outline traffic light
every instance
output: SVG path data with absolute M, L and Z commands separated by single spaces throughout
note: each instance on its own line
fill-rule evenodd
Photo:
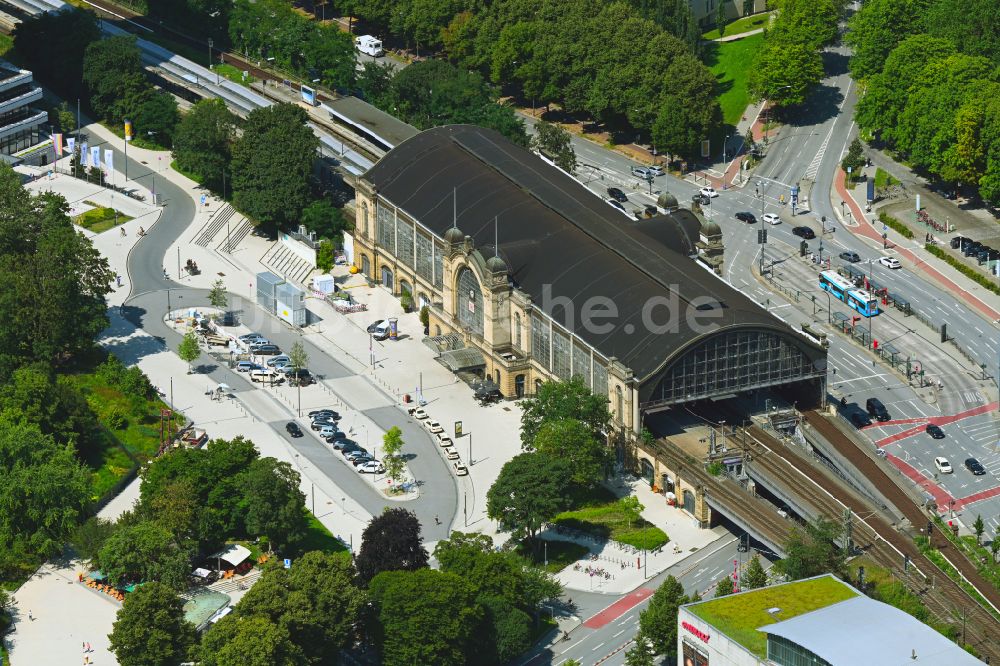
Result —
M 808 250 L 808 246 L 807 242 L 803 240 L 803 241 L 800 242 L 800 256 L 805 257 Z
M 947 330 L 947 324 L 943 323 L 941 327 L 941 343 L 945 343 L 948 341 Z
M 766 244 L 767 240 L 767 229 L 758 229 L 757 240 L 758 244 Z
M 933 521 L 928 521 L 927 526 L 927 535 L 929 538 L 932 533 L 933 529 Z

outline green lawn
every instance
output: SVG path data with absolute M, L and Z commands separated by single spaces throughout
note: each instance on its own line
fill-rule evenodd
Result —
M 669 542 L 669 536 L 661 529 L 641 518 L 631 521 L 615 496 L 604 488 L 598 488 L 584 497 L 577 498 L 573 505 L 576 509 L 558 514 L 553 520 L 554 523 L 591 534 L 601 539 L 611 539 L 640 548 L 655 549 Z
M 553 574 L 559 572 L 567 566 L 581 559 L 589 552 L 588 548 L 575 542 L 547 540 L 543 543 L 539 540 L 536 544 L 530 545 L 526 542 L 518 545 L 517 552 L 530 562 Z M 546 555 L 549 563 L 545 564 Z
M 831 576 L 827 576 L 769 587 L 742 594 L 728 596 L 703 602 L 689 607 L 691 612 L 723 633 L 761 657 L 766 657 L 766 635 L 757 631 L 758 627 L 793 618 L 808 612 L 829 606 L 838 602 L 857 596 L 857 592 Z M 767 612 L 772 608 L 781 608 L 777 619 Z
M 722 34 L 716 29 L 703 33 L 702 38 L 706 40 L 713 40 L 721 37 L 739 34 L 765 27 L 768 22 L 770 17 L 770 13 L 762 13 L 741 18 L 726 25 Z
M 307 535 L 298 547 L 299 554 L 316 550 L 328 553 L 343 553 L 345 557 L 351 557 L 348 548 L 338 539 L 311 513 L 307 511 L 308 527 Z
M 177 164 L 176 160 L 172 160 L 170 164 L 171 168 L 182 175 L 199 184 L 203 183 L 203 178 L 199 175 L 192 172 L 188 172 L 183 169 Z
M 731 42 L 714 42 L 706 45 L 705 62 L 717 79 L 719 92 L 719 100 L 725 124 L 736 126 L 750 101 L 746 85 L 747 75 L 755 54 L 763 41 L 763 34 L 759 34 Z
M 874 181 L 875 181 L 875 187 L 880 188 L 900 183 L 894 178 L 888 173 L 881 168 L 877 168 Z
M 101 233 L 129 221 L 133 218 L 112 208 L 104 207 L 97 207 L 73 218 L 74 223 L 96 233 Z
M 242 70 L 228 63 L 218 63 L 213 65 L 212 69 L 223 77 L 239 84 L 248 86 L 257 80 L 253 76 L 249 75 L 244 79 Z

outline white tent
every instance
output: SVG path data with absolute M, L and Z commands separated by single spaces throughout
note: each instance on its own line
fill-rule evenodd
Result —
M 224 561 L 233 567 L 237 567 L 252 555 L 249 550 L 243 546 L 236 544 L 231 544 L 226 548 L 219 552 L 211 556 L 211 559 Z

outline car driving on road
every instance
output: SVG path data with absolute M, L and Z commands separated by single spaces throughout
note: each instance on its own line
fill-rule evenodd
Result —
M 849 251 L 845 251 L 840 253 L 839 257 L 845 261 L 852 263 L 856 263 L 860 261 L 860 257 L 857 252 Z
M 710 197 L 707 196 L 699 192 L 693 195 L 692 202 L 701 205 L 708 205 L 710 202 Z
M 699 193 L 706 197 L 713 198 L 719 196 L 718 192 L 712 187 L 708 186 L 700 188 Z
M 814 231 L 810 228 L 805 226 L 798 226 L 793 228 L 792 233 L 795 235 L 807 240 L 816 238 Z
M 292 438 L 297 438 L 302 437 L 303 433 L 301 429 L 296 422 L 290 422 L 286 424 L 286 430 Z
M 608 204 L 618 209 L 622 212 L 627 212 L 623 204 L 616 200 L 611 198 L 605 200 Z
M 879 257 L 878 263 L 888 268 L 893 269 L 897 269 L 901 268 L 901 265 L 897 258 L 891 257 Z
M 777 214 L 771 213 L 766 213 L 761 216 L 762 221 L 768 224 L 773 225 L 777 225 L 781 223 L 781 219 Z
M 986 470 L 980 462 L 975 458 L 969 458 L 964 461 L 965 467 L 974 475 L 986 475 Z
M 607 190 L 607 194 L 612 198 L 619 202 L 624 203 L 628 201 L 626 194 L 620 189 L 615 187 L 608 187 Z
M 744 212 L 738 212 L 734 215 L 736 219 L 748 224 L 753 224 L 757 222 L 756 217 L 752 213 L 743 211 Z
M 941 428 L 935 424 L 931 423 L 926 426 L 925 430 L 932 438 L 937 439 L 941 439 L 945 438 L 945 434 Z
M 953 472 L 953 469 L 949 461 L 944 457 L 936 457 L 934 460 L 934 464 L 939 473 L 945 474 L 949 474 Z

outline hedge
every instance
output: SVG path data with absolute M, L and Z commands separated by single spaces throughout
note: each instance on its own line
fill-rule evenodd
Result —
M 878 219 L 883 223 L 908 239 L 914 238 L 914 234 L 910 229 L 897 219 L 883 212 L 879 212 Z
M 937 246 L 932 244 L 926 244 L 925 249 L 931 254 L 946 261 L 950 265 L 980 285 L 997 294 L 1000 294 L 1000 285 L 989 276 L 978 271 L 973 267 L 966 264 L 957 258 L 949 254 Z

